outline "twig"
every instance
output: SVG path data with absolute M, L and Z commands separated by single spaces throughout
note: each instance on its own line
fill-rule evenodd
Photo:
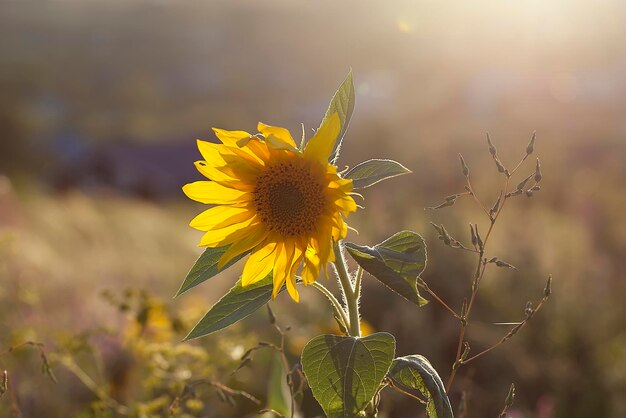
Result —
M 506 175 L 502 202 L 493 217 L 488 211 L 485 211 L 490 219 L 490 225 L 486 235 L 480 246 L 480 250 L 478 254 L 478 264 L 474 280 L 472 284 L 472 291 L 468 305 L 462 321 L 457 344 L 457 349 L 454 364 L 446 386 L 446 391 L 449 392 L 455 377 L 461 356 L 465 334 L 469 319 L 478 291 L 479 285 L 483 277 L 486 270 L 486 261 L 484 257 L 486 246 L 493 230 L 494 226 L 508 199 L 506 196 L 508 192 L 509 182 L 509 176 Z
M 431 296 L 439 303 L 449 312 L 457 319 L 461 319 L 461 317 L 445 302 L 428 286 L 426 282 L 418 278 L 417 285 L 419 286 Z
M 429 402 L 409 392 L 402 389 L 395 385 L 391 379 L 387 378 L 386 377 L 385 381 L 387 384 L 387 386 L 396 391 L 404 395 L 412 398 L 425 405 Z
M 129 415 L 130 411 L 129 408 L 121 404 L 107 394 L 105 390 L 98 386 L 98 384 L 69 356 L 60 356 L 59 361 L 71 372 L 90 390 L 103 402 L 113 409 L 117 413 L 121 415 Z
M 231 388 L 218 381 L 210 379 L 200 379 L 190 382 L 185 385 L 181 394 L 175 397 L 169 407 L 169 416 L 173 418 L 181 402 L 195 397 L 195 387 L 204 384 L 214 387 L 218 392 L 221 399 L 225 401 L 234 402 L 233 398 L 236 396 L 242 397 L 257 405 L 261 405 L 261 401 L 247 392 Z
M 460 361 L 460 364 L 466 364 L 472 361 L 493 350 L 504 343 L 512 337 L 526 325 L 533 317 L 535 313 L 539 311 L 544 304 L 549 298 L 549 294 L 543 297 L 534 309 L 526 314 L 526 317 L 519 323 L 509 330 L 509 332 L 501 338 L 498 342 L 484 350 L 472 356 L 467 359 Z

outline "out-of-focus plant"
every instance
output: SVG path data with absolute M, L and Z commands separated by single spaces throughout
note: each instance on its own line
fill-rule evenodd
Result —
M 353 198 L 363 197 L 354 190 L 367 188 L 383 180 L 411 172 L 398 162 L 381 159 L 368 160 L 340 173 L 336 166 L 342 141 L 354 109 L 354 87 L 350 73 L 334 96 L 320 126 L 310 140 L 303 134 L 298 146 L 287 129 L 259 123 L 257 133 L 213 129 L 221 144 L 197 141 L 203 160 L 196 162 L 196 167 L 208 180 L 187 184 L 182 190 L 192 199 L 212 206 L 191 221 L 191 226 L 204 232 L 200 245 L 208 247 L 190 270 L 179 291 L 179 295 L 215 276 L 238 260 L 248 256 L 240 280 L 206 314 L 190 332 L 186 339 L 198 338 L 226 328 L 264 306 L 285 289 L 296 303 L 299 299 L 298 286 L 312 286 L 328 299 L 341 333 L 316 336 L 303 348 L 300 365 L 312 393 L 329 418 L 377 417 L 382 390 L 388 387 L 424 403 L 428 417 L 446 418 L 454 415 L 447 393 L 460 366 L 476 359 L 506 341 L 522 328 L 549 296 L 550 281 L 543 300 L 535 307 L 528 303 L 523 320 L 517 324 L 494 346 L 472 356 L 464 337 L 481 279 L 490 265 L 506 268 L 515 267 L 495 257 L 487 258 L 485 251 L 495 223 L 507 200 L 521 194 L 531 195 L 539 189 L 541 175 L 538 159 L 535 173 L 522 180 L 514 190 L 509 187 L 510 178 L 533 151 L 534 135 L 522 161 L 510 172 L 502 164 L 489 138 L 489 150 L 506 184 L 492 208 L 487 209 L 477 197 L 469 180 L 469 169 L 461 156 L 462 171 L 467 181 L 466 191 L 450 196 L 433 210 L 452 206 L 460 196 L 474 197 L 489 218 L 490 226 L 483 238 L 476 224 L 470 224 L 471 248 L 450 236 L 443 225 L 434 225 L 445 245 L 477 254 L 477 267 L 469 297 L 458 313 L 432 291 L 420 276 L 426 267 L 426 244 L 420 235 L 411 231 L 397 232 L 379 244 L 368 246 L 344 241 L 348 228 L 344 218 L 358 208 Z M 419 292 L 424 291 L 443 306 L 461 325 L 458 348 L 447 387 L 424 355 L 412 355 L 395 358 L 395 337 L 385 331 L 362 336 L 359 307 L 364 271 L 418 307 L 429 303 Z M 261 348 L 271 348 L 282 356 L 291 398 L 290 406 L 278 411 L 269 406 L 263 410 L 281 416 L 300 416 L 296 403 L 302 389 L 302 376 L 296 376 L 300 366 L 290 367 L 284 355 L 284 333 L 276 324 L 270 309 L 271 321 L 281 335 L 281 344 L 262 342 L 244 354 L 241 366 L 249 361 L 251 353 Z M 327 266 L 331 262 L 341 290 L 341 301 L 317 279 L 320 275 L 328 277 Z M 355 272 L 349 272 L 346 253 L 359 265 Z
M 244 344 L 250 344 L 256 337 L 230 338 L 216 344 L 203 346 L 181 343 L 181 330 L 190 325 L 169 310 L 161 300 L 144 290 L 128 289 L 119 295 L 109 291 L 103 291 L 103 298 L 126 317 L 120 329 L 94 328 L 78 334 L 67 334 L 59 337 L 53 347 L 30 341 L 13 346 L 0 353 L 0 361 L 8 355 L 31 348 L 39 352 L 42 372 L 55 382 L 78 394 L 73 408 L 77 413 L 72 416 L 154 418 L 167 416 L 187 418 L 249 410 L 251 406 L 258 409 L 261 403 L 256 397 L 242 390 L 234 389 L 225 381 L 217 378 L 236 367 L 240 353 L 244 351 Z M 13 397 L 10 371 L 2 369 L 0 377 L 0 398 L 4 395 Z M 11 416 L 22 416 L 21 407 L 14 398 L 6 402 L 12 408 Z M 57 381 L 53 368 L 62 377 Z M 4 416 L 0 408 L 0 416 Z

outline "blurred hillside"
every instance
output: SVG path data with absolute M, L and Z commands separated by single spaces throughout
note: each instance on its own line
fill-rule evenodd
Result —
M 200 250 L 194 246 L 199 236 L 186 225 L 201 208 L 183 199 L 180 186 L 200 176 L 194 172 L 195 138 L 212 139 L 210 127 L 254 131 L 257 121 L 289 127 L 294 132 L 317 127 L 329 99 L 349 68 L 353 69 L 357 91 L 356 107 L 339 165 L 352 165 L 371 157 L 392 157 L 413 170 L 413 174 L 364 191 L 366 208 L 349 219 L 360 234 L 348 238 L 360 243 L 377 243 L 401 228 L 422 232 L 430 246 L 426 281 L 458 310 L 469 286 L 474 261 L 441 246 L 427 222 L 445 223 L 451 232 L 464 238 L 468 221 L 481 222 L 480 214 L 468 200 L 436 213 L 422 210 L 464 187 L 456 156 L 461 151 L 471 168 L 475 188 L 488 203 L 497 198 L 497 173 L 486 150 L 484 134 L 489 131 L 505 164 L 515 164 L 535 130 L 544 174 L 541 191 L 532 198 L 518 197 L 508 205 L 493 238 L 498 255 L 519 267 L 519 272 L 499 271 L 485 278 L 469 337 L 476 351 L 502 336 L 492 323 L 519 321 L 526 301 L 539 298 L 548 273 L 554 274 L 554 298 L 514 340 L 461 373 L 458 386 L 470 392 L 470 417 L 496 416 L 512 380 L 519 387 L 513 417 L 626 417 L 626 310 L 621 300 L 626 291 L 626 163 L 626 4 L 616 0 L 591 3 L 580 0 L 463 2 L 422 0 L 289 2 L 285 0 L 200 2 L 93 0 L 81 1 L 0 2 L 0 332 L 0 350 L 24 339 L 43 340 L 54 349 L 63 333 L 75 334 L 101 326 L 119 327 L 122 320 L 99 296 L 102 289 L 145 288 L 162 300 L 172 313 L 194 305 L 192 322 L 233 283 L 237 267 L 202 288 L 197 299 L 168 300 Z M 456 348 L 457 324 L 433 303 L 418 311 L 369 279 L 365 287 L 364 317 L 374 328 L 396 334 L 399 354 L 424 353 L 445 377 Z M 88 393 L 77 399 L 38 375 L 37 367 L 20 358 L 13 361 L 25 418 L 50 409 L 75 414 L 91 400 Z M 281 299 L 276 311 L 296 329 L 296 341 L 315 335 L 308 318 L 328 316 L 324 302 L 308 291 L 311 301 L 296 305 Z M 414 402 L 391 396 L 382 403 L 388 417 L 413 417 Z M 266 327 L 258 317 L 228 336 L 234 341 Z M 264 398 L 264 387 L 251 375 L 235 383 Z M 253 410 L 224 409 L 207 416 L 240 416 Z M 205 348 L 227 338 L 215 335 L 197 344 Z M 0 417 L 9 416 L 8 401 L 0 398 Z M 28 396 L 36 387 L 52 391 L 50 396 Z M 230 363 L 218 372 L 228 376 Z

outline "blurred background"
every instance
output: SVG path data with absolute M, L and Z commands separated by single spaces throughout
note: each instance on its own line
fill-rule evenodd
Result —
M 456 153 L 465 155 L 477 194 L 490 206 L 497 197 L 501 179 L 486 149 L 485 132 L 490 132 L 505 166 L 519 161 L 534 130 L 538 133 L 535 151 L 542 161 L 542 190 L 531 198 L 511 198 L 495 228 L 490 253 L 518 266 L 518 270 L 490 269 L 483 281 L 467 337 L 475 353 L 497 341 L 509 328 L 493 323 L 520 321 L 527 300 L 540 300 L 548 273 L 554 275 L 553 296 L 526 328 L 500 348 L 460 370 L 451 397 L 456 410 L 462 391 L 467 391 L 467 417 L 497 417 L 512 381 L 518 393 L 508 417 L 626 417 L 626 221 L 626 5 L 623 1 L 541 0 L 483 0 L 470 2 L 421 0 L 295 2 L 286 0 L 201 2 L 156 0 L 12 1 L 0 1 L 0 368 L 9 372 L 9 389 L 0 400 L 0 417 L 176 416 L 227 417 L 253 416 L 261 407 L 283 408 L 273 384 L 279 369 L 271 353 L 259 351 L 251 364 L 232 375 L 244 351 L 260 340 L 279 340 L 262 311 L 228 330 L 190 343 L 179 343 L 185 333 L 235 281 L 240 264 L 174 301 L 171 297 L 202 249 L 196 246 L 201 234 L 186 225 L 203 207 L 184 198 L 180 186 L 197 178 L 195 138 L 213 139 L 210 127 L 254 131 L 257 121 L 289 127 L 294 134 L 317 126 L 334 91 L 352 67 L 356 88 L 356 107 L 340 160 L 341 167 L 375 157 L 396 159 L 414 173 L 365 190 L 365 208 L 349 219 L 360 234 L 351 233 L 349 240 L 371 245 L 405 228 L 425 235 L 430 261 L 423 278 L 458 311 L 471 283 L 475 258 L 443 246 L 428 222 L 443 223 L 458 239 L 468 242 L 467 222 L 476 222 L 486 231 L 487 220 L 469 199 L 436 212 L 423 209 L 464 188 Z M 372 330 L 395 333 L 399 355 L 424 354 L 446 380 L 455 354 L 459 323 L 434 302 L 419 310 L 368 277 L 365 281 L 363 315 Z M 284 296 L 272 304 L 280 325 L 290 327 L 286 343 L 293 363 L 307 339 L 335 327 L 326 301 L 308 288 L 298 306 Z M 199 386 L 196 399 L 183 395 L 185 382 L 208 378 L 255 395 L 261 406 L 239 396 L 233 407 L 210 385 Z M 388 392 L 381 403 L 382 417 L 419 417 L 423 408 L 413 400 Z M 307 391 L 303 404 L 304 418 L 322 415 Z M 41 373 L 41 348 L 58 383 Z M 534 170 L 533 157 L 520 169 L 519 179 Z M 8 354 L 9 347 L 29 341 L 45 346 L 23 346 Z

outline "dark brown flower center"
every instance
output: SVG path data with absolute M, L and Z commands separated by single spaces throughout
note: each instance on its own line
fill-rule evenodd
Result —
M 296 161 L 282 161 L 267 168 L 258 178 L 254 192 L 254 201 L 257 213 L 261 221 L 272 231 L 277 232 L 283 236 L 305 236 L 314 232 L 319 219 L 326 207 L 326 200 L 324 194 L 323 174 L 314 172 L 307 164 Z

